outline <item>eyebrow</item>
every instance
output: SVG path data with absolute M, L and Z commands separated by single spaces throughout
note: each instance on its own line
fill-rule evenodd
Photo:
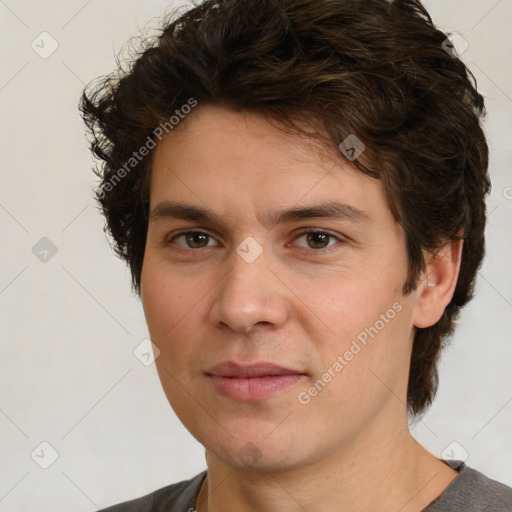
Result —
M 276 225 L 311 219 L 342 220 L 354 222 L 359 224 L 366 223 L 373 223 L 373 219 L 365 212 L 351 205 L 337 201 L 332 201 L 315 205 L 294 207 L 289 209 L 272 211 L 265 214 L 263 221 L 267 226 L 273 227 Z M 223 227 L 227 227 L 226 223 L 217 215 L 208 209 L 194 205 L 183 203 L 167 201 L 162 201 L 151 211 L 149 220 L 154 221 L 162 219 L 169 220 L 176 219 L 222 225 Z

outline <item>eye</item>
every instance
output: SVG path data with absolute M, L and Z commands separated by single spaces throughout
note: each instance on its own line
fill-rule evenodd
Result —
M 297 246 L 305 249 L 322 250 L 330 248 L 338 242 L 343 242 L 341 238 L 325 231 L 317 230 L 307 230 L 298 234 L 294 240 L 295 241 L 303 239 L 302 243 L 296 244 Z M 213 236 L 208 233 L 201 231 L 187 231 L 176 234 L 166 241 L 166 245 L 173 243 L 184 249 L 200 249 L 217 245 Z
M 310 230 L 299 233 L 295 240 L 304 239 L 306 245 L 299 245 L 299 247 L 309 249 L 320 250 L 328 248 L 335 244 L 337 242 L 342 242 L 342 239 L 328 232 L 315 230 Z
M 186 249 L 200 249 L 206 247 L 213 246 L 209 243 L 214 241 L 213 237 L 209 234 L 205 232 L 199 231 L 189 231 L 187 232 L 183 232 L 172 237 L 166 242 L 168 245 L 174 242 L 179 246 Z M 183 240 L 185 245 L 175 242 L 178 240 Z

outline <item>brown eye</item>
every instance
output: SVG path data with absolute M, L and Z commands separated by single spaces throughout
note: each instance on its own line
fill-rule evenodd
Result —
M 185 239 L 188 245 L 192 248 L 199 248 L 207 246 L 208 244 L 209 235 L 202 233 L 189 233 L 185 235 Z
M 204 232 L 198 231 L 191 231 L 183 233 L 174 236 L 168 243 L 174 242 L 179 246 L 186 249 L 199 249 L 210 246 L 213 239 L 209 234 Z M 184 240 L 184 242 L 179 243 L 178 240 Z
M 297 240 L 303 239 L 306 242 L 302 244 L 298 244 L 299 247 L 307 249 L 311 249 L 320 250 L 328 248 L 332 246 L 337 242 L 341 242 L 341 239 L 330 233 L 322 231 L 313 231 L 309 230 L 311 231 L 306 231 L 299 234 L 296 239 Z
M 307 234 L 306 238 L 308 245 L 312 248 L 316 249 L 320 249 L 324 248 L 328 246 L 329 239 L 331 238 L 329 234 L 314 232 Z

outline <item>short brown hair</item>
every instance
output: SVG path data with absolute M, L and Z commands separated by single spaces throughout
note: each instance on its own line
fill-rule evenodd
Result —
M 130 265 L 134 290 L 139 294 L 148 218 L 148 179 L 152 157 L 147 156 L 126 169 L 126 162 L 153 136 L 156 129 L 192 98 L 200 104 L 216 104 L 239 111 L 258 112 L 300 131 L 300 120 L 319 123 L 331 144 L 337 146 L 352 134 L 365 143 L 364 155 L 352 163 L 362 171 L 382 181 L 390 209 L 406 234 L 409 268 L 404 293 L 412 291 L 425 265 L 425 253 L 437 251 L 448 241 L 464 237 L 461 269 L 453 298 L 436 325 L 415 331 L 408 386 L 408 408 L 413 415 L 422 412 L 431 402 L 438 386 L 437 361 L 442 347 L 452 333 L 460 309 L 471 299 L 477 272 L 484 254 L 485 196 L 489 191 L 488 148 L 479 120 L 484 116 L 484 100 L 477 90 L 473 75 L 447 45 L 447 35 L 435 27 L 419 0 L 207 0 L 176 18 L 167 20 L 159 37 L 145 46 L 125 71 L 118 71 L 83 92 L 80 108 L 91 135 L 91 149 L 102 162 L 98 173 L 102 181 L 96 193 L 116 252 Z

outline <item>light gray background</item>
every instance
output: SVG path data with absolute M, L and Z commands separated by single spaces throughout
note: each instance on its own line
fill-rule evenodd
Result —
M 91 192 L 95 179 L 76 104 L 85 83 L 114 68 L 114 57 L 124 42 L 173 3 L 161 0 L 71 0 L 65 1 L 0 0 L 1 59 L 0 74 L 1 141 L 0 224 L 2 243 L 0 274 L 1 348 L 0 391 L 0 511 L 88 511 L 146 493 L 164 485 L 190 477 L 205 468 L 203 449 L 178 422 L 161 390 L 154 366 L 144 367 L 132 351 L 148 335 L 139 301 L 129 293 L 129 273 L 111 253 L 102 231 L 103 222 L 96 211 Z M 510 171 L 512 115 L 512 43 L 510 27 L 512 0 L 429 0 L 426 4 L 440 28 L 461 33 L 470 45 L 462 57 L 469 63 L 487 100 L 493 191 L 489 202 L 488 253 L 478 281 L 476 298 L 465 311 L 452 345 L 443 356 L 440 393 L 430 412 L 413 429 L 418 439 L 438 456 L 455 440 L 454 456 L 468 454 L 467 464 L 504 483 L 512 486 L 512 389 L 510 373 L 512 358 L 512 287 L 511 266 L 512 175 Z M 44 264 L 31 250 L 42 237 L 48 237 L 59 251 Z M 45 60 L 30 47 L 33 40 L 47 51 L 51 41 L 37 36 L 46 30 L 60 46 Z M 51 449 L 39 444 L 46 440 L 58 453 L 58 459 L 46 470 L 37 465 L 51 462 Z

